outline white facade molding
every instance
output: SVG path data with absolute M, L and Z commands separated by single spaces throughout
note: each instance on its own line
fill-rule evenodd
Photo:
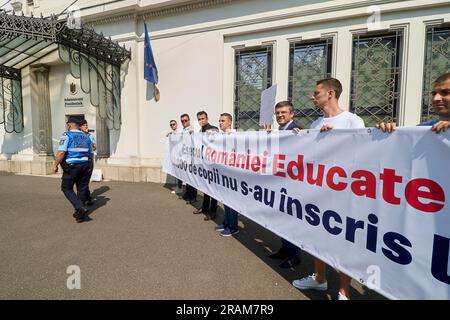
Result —
M 15 0 L 11 2 L 11 5 L 14 11 L 14 12 L 18 12 L 22 11 L 23 7 L 23 0 Z
M 400 12 L 425 9 L 445 6 L 449 6 L 448 1 L 436 0 L 425 1 L 421 0 L 410 0 L 406 1 L 390 0 L 382 0 L 380 1 L 355 1 L 344 4 L 329 5 L 314 9 L 304 10 L 300 7 L 296 9 L 292 9 L 287 12 L 279 14 L 274 13 L 254 18 L 250 17 L 239 19 L 233 22 L 217 21 L 208 25 L 200 27 L 195 26 L 183 28 L 183 30 L 171 31 L 160 31 L 152 33 L 152 39 L 156 40 L 192 34 L 221 30 L 229 36 L 235 36 L 253 33 L 257 30 L 258 32 L 288 28 L 328 22 L 332 21 L 365 17 L 370 17 L 366 10 L 368 5 L 379 5 L 383 15 Z M 397 5 L 401 1 L 409 4 L 402 6 Z M 96 22 L 96 24 L 104 24 L 105 23 Z M 329 1 L 332 2 L 341 2 L 339 1 Z M 233 30 L 225 31 L 229 29 Z
M 204 0 L 202 1 L 190 1 L 186 3 L 170 5 L 162 7 L 157 7 L 145 10 L 138 6 L 134 6 L 134 8 L 126 13 L 112 14 L 110 16 L 98 18 L 94 15 L 85 17 L 85 22 L 93 26 L 118 22 L 131 19 L 138 20 L 146 20 L 150 18 L 182 14 L 186 12 L 227 4 L 237 0 Z
M 401 24 L 394 24 L 390 25 L 390 31 L 401 31 L 403 36 L 402 40 L 401 61 L 401 69 L 400 86 L 399 90 L 400 94 L 397 113 L 398 123 L 400 126 L 404 126 L 407 112 L 406 105 L 407 94 L 408 77 L 410 53 L 410 23 L 403 23 Z M 417 115 L 418 115 L 420 120 L 420 109 Z M 423 43 L 425 42 L 425 39 L 422 39 Z M 412 111 L 408 109 L 408 113 Z M 423 67 L 420 69 L 423 70 Z M 417 112 L 417 110 L 414 111 Z
M 325 33 L 322 33 L 321 36 L 322 39 L 331 39 L 332 41 L 332 60 L 331 73 L 331 77 L 336 77 L 337 68 L 338 54 L 338 49 L 337 51 L 338 45 L 338 32 L 329 32 Z

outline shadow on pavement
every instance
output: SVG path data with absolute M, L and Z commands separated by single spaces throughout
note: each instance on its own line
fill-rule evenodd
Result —
M 92 213 L 93 213 L 98 209 L 106 205 L 110 200 L 110 198 L 105 197 L 107 196 L 101 196 L 111 190 L 110 187 L 106 186 L 100 186 L 102 187 L 98 188 L 91 193 L 91 196 L 93 201 L 93 205 L 89 207 L 89 212 L 88 214 L 89 218 Z
M 247 218 L 239 215 L 240 225 L 240 232 L 233 237 L 268 265 L 290 283 L 295 280 L 306 277 L 314 272 L 314 258 L 308 253 L 302 250 L 301 257 L 301 263 L 294 268 L 284 269 L 278 266 L 283 260 L 271 259 L 267 256 L 276 251 L 281 247 L 281 241 L 279 237 L 270 231 L 262 227 L 258 224 Z M 302 293 L 311 300 L 333 300 L 337 299 L 339 288 L 339 273 L 333 268 L 328 266 L 327 270 L 328 290 L 323 292 L 312 290 L 302 290 Z M 355 289 L 353 284 L 350 290 L 350 295 L 352 300 L 386 300 L 386 298 L 362 285 L 361 289 L 362 293 Z M 216 219 L 221 222 L 223 218 L 221 217 Z
M 112 189 L 111 188 L 107 186 L 102 186 L 98 188 L 91 193 L 92 198 L 95 198 L 104 193 L 105 193 Z
M 295 280 L 308 276 L 314 272 L 314 257 L 303 250 L 301 254 L 301 263 L 294 268 L 284 269 L 278 266 L 283 260 L 271 259 L 267 256 L 276 251 L 281 247 L 281 239 L 275 234 L 249 219 L 239 214 L 240 232 L 233 237 L 254 254 L 268 265 L 276 272 L 282 276 L 285 280 L 291 283 Z M 302 293 L 311 300 L 336 300 L 338 295 L 339 287 L 339 274 L 334 268 L 328 267 L 327 272 L 328 290 L 323 292 L 312 290 L 303 290 Z M 358 291 L 352 286 L 350 289 L 350 295 L 352 300 L 386 300 L 386 298 L 374 291 L 364 286 Z M 212 222 L 218 224 L 222 223 L 224 218 L 224 210 L 219 205 L 216 217 Z M 199 194 L 196 202 L 192 204 L 192 210 L 202 207 L 203 197 Z M 164 184 L 164 188 L 171 191 L 176 187 L 172 184 Z

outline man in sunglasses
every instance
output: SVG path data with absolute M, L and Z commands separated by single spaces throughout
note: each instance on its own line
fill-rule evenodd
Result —
M 186 204 L 192 204 L 196 202 L 197 193 L 197 189 L 187 184 L 186 185 L 186 189 L 185 193 L 182 198 L 186 201 Z M 193 128 L 190 123 L 190 118 L 188 114 L 184 114 L 180 116 L 180 119 L 183 127 L 182 132 L 188 134 L 192 133 L 194 129 Z
M 168 137 L 173 134 L 179 133 L 182 131 L 178 129 L 178 125 L 176 121 L 177 120 L 170 120 L 169 124 L 170 126 L 171 131 L 165 136 Z M 170 193 L 175 194 L 181 194 L 182 192 L 182 180 L 176 179 L 176 188 Z

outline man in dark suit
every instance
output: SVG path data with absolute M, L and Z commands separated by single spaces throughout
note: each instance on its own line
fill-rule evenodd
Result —
M 300 257 L 300 248 L 299 248 L 285 239 L 281 239 L 282 246 L 277 252 L 270 255 L 269 257 L 273 259 L 285 259 L 278 267 L 285 268 L 289 268 L 293 267 L 301 262 Z M 289 101 L 280 101 L 275 107 L 275 113 L 277 122 L 279 126 L 279 130 L 286 130 L 301 129 L 293 120 L 294 116 L 294 108 L 293 104 Z
M 203 202 L 202 207 L 198 209 L 193 212 L 194 214 L 198 214 L 202 213 L 206 215 L 204 219 L 206 221 L 214 219 L 216 217 L 217 207 L 217 200 L 213 198 L 206 194 L 204 194 L 204 198 Z M 205 111 L 201 111 L 197 113 L 198 124 L 199 123 L 201 127 L 201 132 L 206 133 L 204 132 L 209 132 L 214 131 L 219 132 L 218 128 L 209 124 L 208 116 Z

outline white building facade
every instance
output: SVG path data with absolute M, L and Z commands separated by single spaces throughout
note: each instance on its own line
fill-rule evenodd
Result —
M 106 179 L 139 182 L 162 182 L 166 179 L 161 170 L 166 136 L 171 118 L 179 122 L 180 114 L 187 113 L 195 124 L 197 111 L 207 111 L 211 123 L 217 125 L 220 113 L 232 113 L 237 129 L 257 129 L 261 91 L 277 83 L 277 101 L 292 100 L 296 108 L 296 121 L 305 128 L 320 115 L 308 99 L 318 79 L 333 76 L 341 81 L 344 89 L 340 101 L 342 107 L 363 116 L 368 127 L 380 121 L 395 120 L 400 125 L 412 126 L 433 116 L 429 104 L 429 91 L 434 78 L 450 70 L 450 2 L 443 0 L 376 1 L 250 0 L 206 0 L 202 1 L 176 0 L 125 0 L 119 1 L 97 0 L 79 0 L 75 5 L 79 8 L 82 22 L 131 50 L 131 59 L 121 67 L 120 120 L 115 128 L 106 127 L 99 117 L 99 109 L 91 103 L 92 97 L 81 89 L 82 84 L 55 50 L 32 64 L 22 68 L 23 129 L 9 133 L 5 125 L 0 125 L 0 170 L 31 174 L 49 174 L 52 160 L 68 115 L 83 116 L 95 131 L 99 149 L 97 164 Z M 47 16 L 64 12 L 73 1 L 25 0 L 12 2 L 14 10 L 30 14 Z M 152 47 L 159 73 L 160 100 L 156 102 L 153 96 L 153 86 L 144 80 L 144 21 L 148 24 Z M 38 108 L 41 90 L 36 68 L 44 68 L 48 82 L 50 111 L 47 115 L 47 132 L 42 134 L 42 115 Z M 51 138 L 51 145 L 42 153 L 43 135 Z

